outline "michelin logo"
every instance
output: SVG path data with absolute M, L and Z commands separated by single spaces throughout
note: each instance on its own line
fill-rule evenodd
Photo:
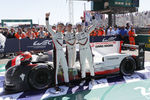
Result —
M 0 33 L 0 52 L 3 52 L 5 47 L 6 37 Z

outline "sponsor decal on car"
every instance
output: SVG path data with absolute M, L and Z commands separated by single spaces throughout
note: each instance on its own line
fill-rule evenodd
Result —
M 22 80 L 23 82 L 25 77 L 25 74 L 22 73 L 20 76 L 20 77 Z
M 91 47 L 99 48 L 106 47 L 113 47 L 115 43 L 116 45 L 116 42 L 115 42 L 98 42 L 94 43 L 91 43 Z

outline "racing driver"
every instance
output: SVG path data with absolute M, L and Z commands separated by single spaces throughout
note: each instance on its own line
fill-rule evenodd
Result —
M 59 64 L 62 66 L 64 75 L 64 80 L 66 83 L 66 85 L 70 87 L 71 86 L 69 82 L 68 72 L 68 68 L 67 63 L 63 49 L 63 36 L 62 31 L 64 28 L 64 24 L 62 23 L 58 23 L 57 26 L 57 30 L 55 33 L 52 28 L 49 24 L 49 19 L 50 13 L 46 13 L 46 25 L 49 32 L 52 36 L 53 44 L 54 44 L 54 48 L 56 51 L 56 59 L 55 64 L 56 62 L 55 75 L 55 90 L 57 91 L 61 91 L 61 90 L 58 85 L 58 81 L 57 76 L 58 72 Z
M 86 81 L 85 82 L 86 72 L 86 58 L 89 64 L 90 70 L 91 80 L 91 84 L 93 85 L 97 84 L 96 83 L 94 79 L 94 74 L 95 76 L 94 71 L 93 60 L 92 53 L 90 45 L 90 33 L 96 28 L 98 23 L 96 21 L 94 15 L 92 18 L 92 23 L 93 25 L 89 27 L 91 28 L 85 28 L 87 27 L 83 26 L 83 23 L 78 23 L 76 24 L 77 30 L 76 37 L 79 44 L 80 61 L 81 69 L 81 76 L 83 80 L 80 84 L 81 87 Z
M 67 62 L 69 67 L 73 67 L 75 63 L 76 57 L 76 39 L 75 32 L 72 31 L 72 24 L 71 23 L 67 23 L 66 25 L 66 29 L 67 31 L 65 33 L 65 37 L 64 37 L 66 44 L 66 52 Z

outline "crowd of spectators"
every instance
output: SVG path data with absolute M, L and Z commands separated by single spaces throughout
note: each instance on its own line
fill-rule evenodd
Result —
M 135 33 L 135 29 L 127 23 L 126 26 L 125 28 L 125 26 L 119 27 L 116 26 L 112 27 L 107 27 L 109 28 L 104 27 L 94 28 L 96 29 L 92 31 L 90 35 L 91 36 L 116 36 L 120 38 L 120 40 L 121 40 L 125 43 L 135 45 L 135 39 L 134 41 Z M 1 30 L 0 34 L 1 33 L 7 38 L 15 38 L 20 39 L 27 38 L 31 39 L 42 38 L 50 38 L 50 34 L 47 31 L 45 27 L 40 27 L 36 28 L 38 27 L 26 28 L 13 28 L 13 27 L 9 29 L 6 28 L 2 30 Z M 56 30 L 56 26 L 55 25 L 51 27 L 53 28 L 51 29 Z M 65 28 L 63 32 L 63 33 L 65 32 Z
M 5 37 L 10 39 L 11 38 L 23 39 L 24 38 L 34 39 L 39 38 L 48 38 L 49 36 L 47 35 L 49 35 L 45 28 L 43 27 L 35 28 L 37 27 L 28 28 L 24 29 L 26 28 L 13 28 L 13 27 L 9 29 L 7 28 L 1 29 L 1 30 L 0 34 L 1 32 Z
M 135 38 L 134 40 L 136 33 L 136 32 L 133 26 L 131 24 L 130 26 L 128 22 L 126 25 L 126 26 L 119 27 L 117 26 L 111 27 L 111 26 L 107 28 L 103 27 L 97 28 L 89 35 L 94 36 L 116 36 L 120 38 L 120 40 L 124 41 L 123 42 L 123 43 L 135 45 Z

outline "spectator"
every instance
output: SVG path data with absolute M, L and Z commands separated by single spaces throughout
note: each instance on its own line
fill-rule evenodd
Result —
M 135 32 L 133 27 L 131 27 L 131 28 L 128 33 L 129 33 L 129 41 L 131 45 L 135 45 Z M 136 49 L 131 47 L 130 50 L 134 50 Z
M 93 30 L 90 34 L 90 36 L 97 36 L 96 29 L 97 31 L 96 27 L 95 30 Z
M 110 36 L 115 34 L 115 32 L 112 28 L 111 26 L 107 31 L 107 36 Z
M 38 38 L 39 37 L 39 33 L 38 33 L 36 28 L 34 26 L 32 29 L 33 35 L 34 33 L 35 38 Z
M 21 27 L 20 29 L 19 27 L 17 33 L 15 33 L 15 37 L 18 39 L 21 39 L 26 38 L 26 34 L 23 32 L 22 31 Z
M 26 32 L 24 27 L 23 29 L 22 27 L 22 32 L 26 33 L 24 32 Z
M 5 30 L 4 28 L 3 34 L 7 39 L 7 36 L 9 32 L 10 31 L 6 28 Z
M 123 26 L 120 31 L 119 33 L 120 37 L 120 38 L 123 42 L 124 43 L 128 44 L 129 43 L 128 40 L 129 40 L 128 37 L 128 32 L 125 28 L 125 26 Z
M 114 26 L 114 35 L 117 36 L 119 35 L 119 30 L 117 26 Z
M 102 26 L 101 28 L 100 26 L 99 31 L 97 35 L 98 36 L 105 36 L 105 32 Z
M 45 38 L 51 38 L 51 35 L 46 28 L 44 28 L 45 34 Z M 53 31 L 55 31 L 54 29 Z
M 32 31 L 31 28 L 28 28 L 26 34 L 27 38 L 31 39 L 35 39 L 36 36 L 35 35 Z
M 129 30 L 131 30 L 130 24 L 128 23 L 127 22 L 126 27 L 126 28 L 129 33 Z
M 39 35 L 39 38 L 45 38 L 47 34 L 46 33 L 43 28 L 44 27 L 40 27 L 40 30 L 38 31 Z
M 95 36 L 99 36 L 97 35 L 100 34 L 99 28 L 98 30 L 96 27 L 95 32 Z
M 14 34 L 15 36 L 15 32 L 14 28 L 11 28 L 9 34 L 7 34 L 7 38 L 15 38 L 15 37 Z

